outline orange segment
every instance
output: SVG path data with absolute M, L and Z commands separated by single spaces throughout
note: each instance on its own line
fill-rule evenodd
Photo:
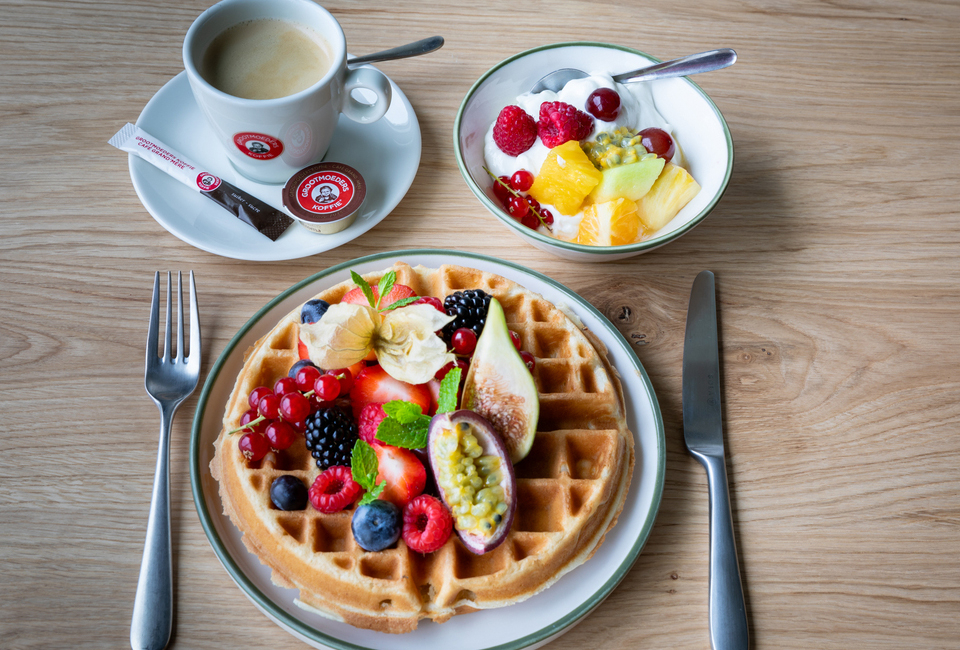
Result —
M 637 204 L 625 197 L 603 203 L 589 205 L 584 210 L 577 237 L 577 243 L 598 246 L 613 246 L 629 244 L 637 241 L 640 225 L 640 221 L 637 211 Z
M 603 177 L 580 147 L 578 141 L 569 141 L 550 150 L 529 192 L 537 201 L 554 206 L 561 214 L 568 215 L 578 214 L 585 198 L 600 181 Z

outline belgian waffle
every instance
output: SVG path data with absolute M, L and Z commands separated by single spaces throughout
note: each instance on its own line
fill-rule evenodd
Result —
M 412 287 L 418 295 L 442 298 L 456 290 L 479 288 L 496 297 L 504 308 L 509 328 L 521 335 L 522 347 L 537 359 L 534 371 L 541 407 L 535 442 L 528 456 L 516 465 L 518 509 L 506 542 L 485 555 L 474 555 L 454 536 L 439 550 L 426 556 L 410 550 L 402 541 L 381 552 L 366 552 L 355 543 L 350 529 L 352 510 L 324 515 L 308 505 L 305 511 L 287 512 L 274 508 L 268 494 L 274 477 L 292 473 L 309 486 L 319 471 L 301 439 L 286 451 L 269 453 L 262 461 L 250 462 L 239 451 L 236 434 L 225 433 L 239 427 L 249 391 L 260 385 L 272 386 L 298 360 L 299 308 L 290 313 L 248 351 L 228 404 L 210 470 L 218 482 L 224 511 L 242 532 L 244 545 L 272 570 L 272 579 L 279 586 L 298 589 L 301 606 L 354 626 L 392 633 L 412 632 L 424 617 L 441 623 L 458 614 L 513 604 L 536 594 L 591 557 L 619 517 L 635 465 L 633 437 L 626 424 L 620 383 L 601 343 L 557 306 L 503 277 L 469 268 L 446 265 L 437 270 L 397 263 L 397 282 Z M 347 281 L 317 295 L 333 305 L 354 285 Z M 363 276 L 373 286 L 386 271 Z

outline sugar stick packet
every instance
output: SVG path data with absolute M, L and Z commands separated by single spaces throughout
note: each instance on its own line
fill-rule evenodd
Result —
M 108 141 L 110 145 L 139 157 L 196 190 L 263 234 L 274 241 L 294 222 L 291 217 L 211 173 L 200 168 L 181 154 L 133 124 L 128 123 Z

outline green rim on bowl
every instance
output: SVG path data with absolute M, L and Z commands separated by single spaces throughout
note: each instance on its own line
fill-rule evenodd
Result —
M 202 422 L 207 408 L 222 408 L 221 404 L 209 405 L 210 393 L 223 367 L 243 337 L 275 306 L 300 289 L 324 277 L 373 261 L 404 256 L 433 255 L 464 259 L 473 259 L 506 266 L 532 276 L 564 293 L 569 293 L 577 308 L 591 314 L 609 327 L 613 333 L 617 329 L 592 305 L 556 281 L 520 265 L 485 255 L 438 249 L 413 249 L 364 256 L 324 270 L 292 286 L 274 298 L 254 314 L 229 342 L 208 374 L 199 398 L 192 428 L 190 447 L 190 473 L 192 494 L 201 524 L 216 555 L 229 574 L 259 608 L 298 635 L 337 650 L 374 650 L 368 647 L 346 642 L 310 626 L 287 612 L 262 592 L 236 563 L 217 531 L 205 499 L 201 482 L 200 451 Z M 632 364 L 633 376 L 640 380 L 651 397 L 651 404 L 657 431 L 656 476 L 652 501 L 638 536 L 610 579 L 571 612 L 550 624 L 521 638 L 485 650 L 518 650 L 546 640 L 575 624 L 597 607 L 626 576 L 638 557 L 652 529 L 660 504 L 664 483 L 665 457 L 665 436 L 662 416 L 650 379 L 626 340 L 618 334 L 615 340 Z M 629 370 L 621 369 L 621 375 L 626 377 Z
M 646 251 L 663 245 L 680 237 L 701 222 L 714 208 L 725 192 L 732 173 L 734 156 L 732 138 L 727 124 L 720 110 L 709 96 L 694 82 L 688 78 L 684 78 L 704 99 L 712 109 L 723 128 L 727 151 L 727 165 L 719 191 L 712 201 L 687 223 L 681 227 L 659 236 L 632 244 L 617 246 L 594 246 L 570 242 L 549 236 L 528 228 L 504 213 L 502 209 L 492 201 L 476 182 L 467 168 L 460 147 L 460 133 L 465 109 L 471 98 L 485 81 L 502 67 L 514 61 L 539 51 L 576 46 L 596 47 L 618 50 L 638 55 L 657 63 L 662 61 L 650 55 L 638 50 L 618 45 L 588 41 L 573 41 L 540 46 L 519 53 L 497 64 L 480 77 L 471 87 L 460 106 L 454 122 L 453 141 L 458 167 L 467 185 L 485 207 L 509 227 L 526 237 L 530 237 L 545 244 L 572 251 L 596 255 L 622 255 L 626 253 Z

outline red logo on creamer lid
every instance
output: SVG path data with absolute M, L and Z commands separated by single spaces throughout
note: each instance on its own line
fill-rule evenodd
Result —
M 199 189 L 203 192 L 208 192 L 213 190 L 220 186 L 221 182 L 220 178 L 208 172 L 200 172 L 196 179 L 196 183 Z
M 296 199 L 298 204 L 304 209 L 314 214 L 323 215 L 340 210 L 349 204 L 356 191 L 354 184 L 348 176 L 339 172 L 331 171 L 323 171 L 307 175 L 297 187 Z
M 283 151 L 283 143 L 277 138 L 263 134 L 248 132 L 234 134 L 233 140 L 235 144 L 241 152 L 250 157 L 259 160 L 269 160 L 278 157 Z

